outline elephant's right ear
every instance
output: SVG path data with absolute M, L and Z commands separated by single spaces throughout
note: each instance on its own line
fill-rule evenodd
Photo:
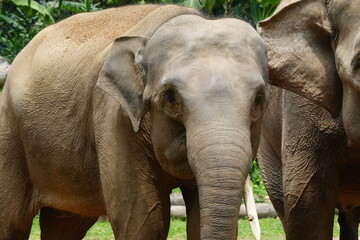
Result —
M 335 60 L 331 42 L 331 26 L 328 17 L 324 0 L 283 0 L 273 16 L 259 23 L 258 30 L 268 47 L 269 65 L 269 77 L 271 84 L 294 92 L 318 104 L 328 110 L 333 116 L 337 116 L 341 112 L 342 98 L 342 87 L 341 82 L 336 70 Z
M 120 37 L 114 41 L 107 55 L 97 81 L 97 86 L 101 88 L 119 102 L 128 115 L 132 123 L 135 133 L 139 130 L 140 121 L 144 113 L 143 93 L 144 89 L 144 81 L 142 78 L 141 70 L 135 60 L 136 54 L 144 48 L 146 40 L 144 37 Z

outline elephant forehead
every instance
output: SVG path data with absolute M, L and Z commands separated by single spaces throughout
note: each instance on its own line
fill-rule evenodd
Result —
M 148 43 L 149 54 L 149 58 L 155 58 L 164 60 L 177 54 L 188 54 L 188 58 L 191 59 L 195 56 L 201 54 L 216 54 L 229 55 L 243 57 L 247 55 L 262 55 L 261 58 L 266 58 L 265 52 L 266 48 L 260 37 L 251 26 L 239 20 L 232 19 L 212 20 L 206 20 L 199 16 L 183 15 L 174 18 L 167 22 L 158 29 L 151 38 Z
M 230 58 L 224 57 L 209 58 L 203 57 L 197 57 L 184 64 L 186 62 L 175 61 L 171 64 L 167 65 L 166 70 L 167 69 L 162 77 L 163 81 L 160 83 L 161 85 L 168 84 L 174 86 L 187 98 L 191 99 L 196 96 L 201 98 L 205 96 L 205 98 L 218 96 L 222 97 L 231 96 L 240 96 L 244 95 L 244 92 L 249 92 L 250 96 L 252 91 L 256 89 L 261 85 L 265 85 L 265 81 L 256 65 L 249 63 L 245 64 Z

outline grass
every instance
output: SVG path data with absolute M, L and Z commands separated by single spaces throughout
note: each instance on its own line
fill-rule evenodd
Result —
M 262 233 L 261 240 L 286 240 L 282 228 L 282 226 L 279 219 L 269 218 L 260 219 L 260 224 Z M 84 240 L 112 240 L 114 239 L 110 225 L 108 222 L 97 222 L 88 232 Z M 168 240 L 186 240 L 186 232 L 185 228 L 186 224 L 186 220 L 177 218 L 172 218 L 169 233 Z M 254 240 L 248 220 L 244 219 L 239 219 L 238 224 L 239 230 L 238 239 L 245 240 Z M 34 220 L 33 225 L 32 232 L 31 230 L 30 240 L 36 240 L 40 239 L 40 232 L 38 220 L 39 220 L 38 215 Z M 334 224 L 334 236 L 339 237 L 339 227 L 336 221 Z

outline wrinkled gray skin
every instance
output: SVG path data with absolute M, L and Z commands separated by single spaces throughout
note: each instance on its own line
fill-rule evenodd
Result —
M 16 58 L 2 94 L 0 104 L 0 206 L 0 239 L 27 239 L 33 218 L 39 209 L 42 239 L 80 239 L 100 215 L 108 214 L 116 239 L 166 239 L 169 225 L 169 194 L 172 188 L 180 186 L 183 190 L 188 216 L 188 239 L 209 239 L 236 239 L 238 214 L 245 180 L 259 144 L 261 119 L 267 103 L 265 89 L 267 73 L 266 48 L 260 37 L 250 25 L 234 19 L 208 20 L 196 15 L 180 15 L 161 25 L 148 40 L 141 37 L 127 37 L 116 40 L 104 64 L 104 45 L 108 47 L 106 35 L 112 33 L 106 29 L 109 22 L 96 19 L 105 15 L 112 18 L 120 13 L 138 14 L 155 5 L 113 9 L 74 17 L 44 30 Z M 84 41 L 93 26 L 97 33 Z M 138 133 L 136 117 L 142 118 Z M 81 33 L 75 27 L 85 26 Z M 93 48 L 101 50 L 94 53 Z
M 260 165 L 266 188 L 284 226 L 287 240 L 304 239 L 332 239 L 334 211 L 337 206 L 340 211 L 341 239 L 357 239 L 358 220 L 356 207 L 360 205 L 360 89 L 360 2 L 356 0 L 307 1 L 303 0 L 297 1 L 282 1 L 274 16 L 259 24 L 259 31 L 269 48 L 269 78 L 271 83 L 287 90 L 274 87 L 270 88 L 270 103 L 265 115 L 260 148 Z

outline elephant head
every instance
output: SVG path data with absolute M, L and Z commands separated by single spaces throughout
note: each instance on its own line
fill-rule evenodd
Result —
M 244 187 L 244 183 L 259 144 L 259 134 L 262 116 L 267 103 L 266 91 L 267 65 L 266 48 L 260 37 L 250 25 L 234 19 L 214 20 L 206 20 L 200 16 L 187 14 L 175 17 L 164 23 L 152 33 L 145 36 L 136 36 L 129 34 L 116 40 L 109 51 L 97 84 L 121 103 L 122 107 L 129 117 L 136 132 L 143 117 L 148 111 L 152 121 L 152 140 L 155 153 L 161 167 L 176 178 L 196 180 L 199 191 L 202 239 L 236 239 L 237 219 Z
M 346 133 L 348 137 L 348 143 L 359 148 L 360 144 L 360 25 L 360 2 L 356 0 L 289 0 L 281 3 L 273 16 L 258 24 L 259 33 L 267 43 L 269 50 L 269 77 L 272 84 L 297 93 L 313 101 L 326 109 L 335 117 L 341 114 Z

